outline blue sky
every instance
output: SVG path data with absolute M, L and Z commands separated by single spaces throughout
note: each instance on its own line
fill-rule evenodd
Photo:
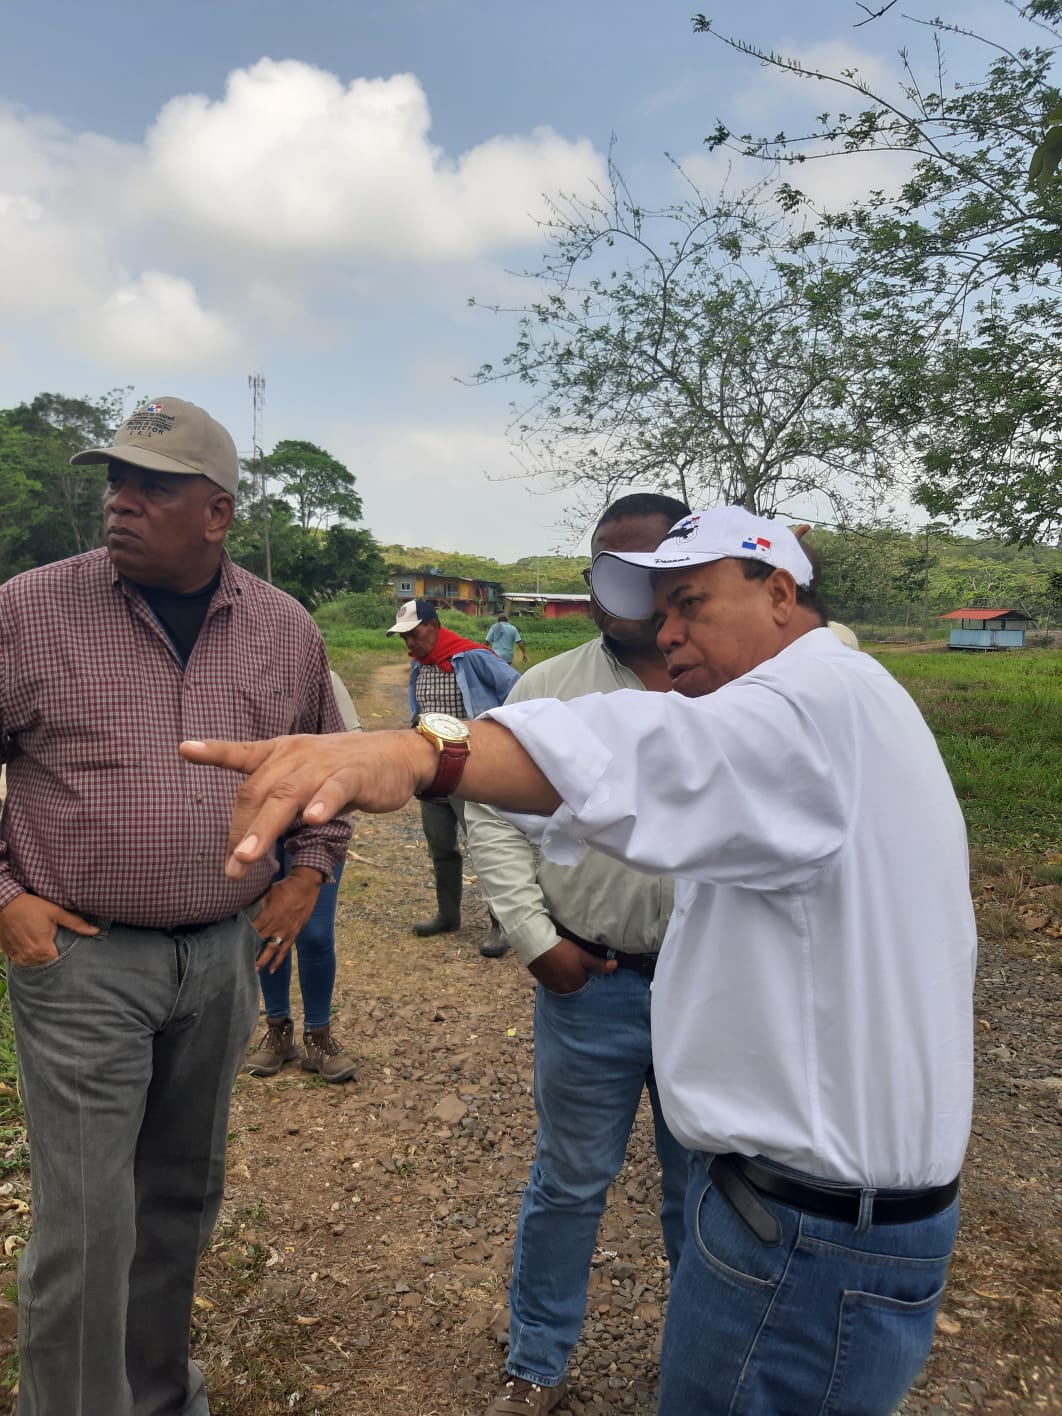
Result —
M 0 0 L 0 408 L 47 390 L 89 396 L 130 384 L 138 397 L 170 393 L 199 402 L 229 426 L 241 450 L 251 447 L 250 372 L 267 378 L 262 443 L 301 437 L 325 446 L 356 474 L 368 526 L 379 539 L 512 558 L 558 547 L 566 498 L 520 479 L 505 434 L 508 393 L 456 381 L 509 348 L 516 321 L 468 308 L 468 298 L 512 304 L 531 295 L 511 273 L 538 265 L 542 195 L 583 190 L 601 175 L 611 139 L 630 188 L 645 202 L 667 199 L 674 177 L 664 152 L 688 162 L 709 189 L 722 170 L 705 161 L 701 141 L 718 114 L 767 131 L 827 100 L 785 84 L 690 29 L 691 0 L 187 0 L 179 7 L 104 1 Z M 895 48 L 912 37 L 897 15 L 854 29 L 862 11 L 848 0 L 743 4 L 723 0 L 709 11 L 720 26 L 770 46 L 883 75 L 895 70 Z M 987 15 L 998 33 L 1003 1 L 961 6 L 913 4 L 914 14 Z M 874 175 L 850 166 L 815 178 L 840 195 Z

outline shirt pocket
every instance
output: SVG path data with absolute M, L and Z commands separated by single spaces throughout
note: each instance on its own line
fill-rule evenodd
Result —
M 140 768 L 159 740 L 160 724 L 158 711 L 149 707 L 142 688 L 138 689 L 128 678 L 88 672 L 80 677 L 62 676 L 42 686 L 38 697 L 33 724 L 19 734 L 20 746 L 47 767 L 57 768 L 64 774 L 121 771 Z
M 234 681 L 231 704 L 235 714 L 231 726 L 226 726 L 225 733 L 235 738 L 266 739 L 296 732 L 296 697 L 290 685 L 264 679 L 239 678 Z M 211 736 L 224 735 L 212 731 Z

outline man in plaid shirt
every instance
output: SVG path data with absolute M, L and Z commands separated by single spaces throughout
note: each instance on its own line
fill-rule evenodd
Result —
M 230 1092 L 259 1009 L 255 968 L 280 963 L 311 912 L 320 886 L 345 853 L 350 823 L 295 827 L 285 840 L 294 868 L 276 885 L 272 858 L 238 882 L 224 876 L 224 846 L 236 786 L 228 774 L 184 762 L 176 748 L 186 736 L 252 737 L 342 731 L 322 641 L 307 613 L 293 599 L 232 564 L 222 546 L 233 515 L 239 463 L 230 434 L 199 407 L 162 397 L 136 410 L 109 446 L 80 453 L 72 461 L 108 463 L 104 510 L 105 548 L 24 573 L 0 588 L 0 754 L 7 763 L 8 796 L 0 834 L 0 943 L 5 955 L 31 1152 L 34 1230 L 19 1267 L 21 1368 L 18 1416 L 208 1416 L 203 1378 L 187 1354 L 196 1263 L 221 1205 Z

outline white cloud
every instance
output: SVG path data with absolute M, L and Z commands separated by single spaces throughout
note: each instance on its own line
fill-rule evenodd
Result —
M 476 261 L 498 250 L 537 243 L 545 193 L 579 190 L 602 176 L 603 160 L 587 140 L 569 140 L 544 127 L 522 136 L 495 136 L 453 158 L 431 142 L 429 102 L 418 80 L 409 74 L 344 82 L 304 62 L 264 60 L 230 75 L 222 98 L 187 95 L 167 101 L 139 145 L 72 131 L 53 120 L 0 105 L 0 313 L 12 320 L 44 323 L 62 346 L 93 338 L 81 351 L 107 365 L 216 366 L 235 351 L 275 337 L 320 339 L 335 311 L 337 290 L 348 300 L 385 265 L 426 268 Z
M 327 433 L 326 446 L 354 472 L 364 505 L 364 520 L 381 543 L 422 544 L 442 550 L 460 550 L 506 560 L 527 554 L 527 545 L 556 546 L 566 539 L 559 525 L 572 500 L 569 493 L 547 491 L 543 482 L 524 479 L 499 423 L 449 422 L 391 425 L 365 423 L 336 425 Z
M 73 325 L 82 341 L 91 341 L 102 360 L 119 367 L 128 363 L 137 369 L 138 375 L 167 372 L 204 371 L 224 368 L 237 352 L 237 338 L 234 332 L 219 315 L 201 309 L 194 286 L 188 280 L 158 271 L 149 271 L 109 294 L 97 311 L 87 313 Z
M 146 141 L 150 180 L 144 191 L 159 213 L 195 240 L 228 244 L 246 255 L 255 251 L 299 257 L 344 255 L 425 262 L 469 258 L 495 246 L 524 243 L 535 238 L 534 216 L 544 212 L 543 193 L 579 187 L 601 176 L 602 160 L 586 140 L 570 141 L 543 127 L 526 137 L 494 137 L 452 161 L 430 141 L 430 112 L 426 94 L 414 75 L 402 74 L 386 79 L 356 79 L 345 87 L 336 76 L 300 62 L 265 60 L 230 75 L 223 99 L 213 102 L 199 95 L 176 98 L 164 106 Z

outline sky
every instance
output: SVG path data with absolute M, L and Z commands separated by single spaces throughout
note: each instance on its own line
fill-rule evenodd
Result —
M 542 248 L 546 198 L 589 192 L 602 182 L 610 146 L 630 188 L 646 205 L 678 196 L 673 156 L 710 192 L 726 172 L 702 145 L 717 116 L 765 132 L 826 105 L 819 96 L 692 32 L 689 16 L 708 0 L 184 0 L 179 8 L 144 0 L 0 0 L 0 408 L 48 391 L 90 397 L 130 385 L 127 407 L 166 393 L 198 402 L 228 427 L 243 453 L 253 446 L 252 372 L 266 378 L 259 444 L 302 438 L 326 448 L 355 474 L 366 525 L 379 540 L 492 556 L 502 561 L 575 548 L 561 528 L 569 498 L 524 477 L 506 431 L 520 388 L 467 382 L 481 363 L 498 364 L 516 338 L 516 317 L 470 306 L 469 300 L 515 308 L 533 298 Z M 717 26 L 771 48 L 887 82 L 911 33 L 897 11 L 865 26 L 855 0 L 806 0 L 806 4 L 721 0 L 709 11 Z M 999 31 L 1003 0 L 906 2 L 907 13 L 956 15 Z M 877 182 L 867 161 L 815 172 L 820 196 L 839 198 Z

